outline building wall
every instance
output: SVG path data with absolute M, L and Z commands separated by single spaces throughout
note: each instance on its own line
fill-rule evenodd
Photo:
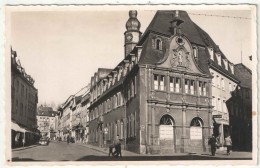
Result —
M 13 120 L 19 124 L 31 130 L 36 128 L 37 123 L 36 118 L 36 117 L 38 98 L 37 93 L 38 95 L 37 89 L 36 89 L 31 85 L 33 84 L 28 83 L 27 79 L 16 69 L 13 70 L 13 66 L 12 69 L 12 74 L 11 79 L 12 87 L 11 85 L 12 91 L 11 89 L 12 101 L 12 116 L 11 114 L 12 120 Z
M 212 100 L 213 110 L 212 115 L 220 115 L 223 117 L 219 118 L 215 118 L 217 125 L 215 125 L 214 131 L 216 135 L 217 137 L 218 135 L 221 144 L 224 145 L 224 138 L 229 135 L 230 135 L 230 130 L 229 126 L 230 124 L 229 115 L 230 111 L 228 110 L 226 102 L 230 99 L 232 95 L 231 93 L 235 90 L 237 86 L 237 82 L 235 82 L 229 78 L 212 69 L 210 69 L 210 71 L 213 77 L 212 82 Z

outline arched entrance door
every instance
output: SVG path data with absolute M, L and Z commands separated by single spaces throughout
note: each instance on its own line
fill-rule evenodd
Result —
M 171 153 L 175 151 L 174 148 L 174 144 L 175 139 L 174 132 L 174 123 L 175 125 L 173 118 L 169 115 L 164 115 L 160 120 L 159 132 L 160 144 L 161 149 L 161 153 Z

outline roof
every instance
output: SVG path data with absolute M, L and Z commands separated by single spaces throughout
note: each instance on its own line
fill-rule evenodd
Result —
M 180 26 L 182 34 L 186 36 L 191 43 L 198 46 L 198 53 L 199 59 L 198 64 L 200 69 L 204 71 L 205 73 L 209 74 L 209 66 L 213 66 L 215 67 L 224 74 L 228 74 L 231 77 L 237 80 L 234 74 L 232 74 L 231 69 L 226 70 L 222 60 L 221 66 L 217 64 L 217 59 L 214 55 L 214 60 L 211 60 L 209 52 L 207 51 L 207 47 L 212 47 L 215 52 L 220 53 L 223 59 L 227 59 L 218 46 L 207 33 L 191 20 L 187 12 L 185 11 L 179 11 L 180 19 L 184 21 Z M 171 37 L 172 33 L 170 32 L 171 22 L 174 18 L 176 11 L 174 10 L 159 10 L 155 15 L 139 42 L 138 45 L 142 45 L 143 49 L 139 63 L 144 64 L 154 64 L 160 61 L 161 59 L 160 53 L 156 53 L 150 52 L 151 48 L 151 45 L 148 39 L 148 35 L 152 32 L 153 33 L 160 34 L 166 37 Z M 199 47 L 205 48 L 204 50 Z
M 243 87 L 250 88 L 252 88 L 252 71 L 247 67 L 243 64 L 241 63 L 234 65 L 234 72 L 235 76 L 239 79 L 241 83 L 239 84 Z

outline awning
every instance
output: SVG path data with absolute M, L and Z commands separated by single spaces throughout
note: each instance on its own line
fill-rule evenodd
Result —
M 24 128 L 23 128 L 16 123 L 14 122 L 12 122 L 11 125 L 11 129 L 15 131 L 23 132 L 27 132 L 28 131 Z

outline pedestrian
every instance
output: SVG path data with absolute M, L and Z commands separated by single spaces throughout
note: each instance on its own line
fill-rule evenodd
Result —
M 114 155 L 113 150 L 114 146 L 115 145 L 111 144 L 109 146 L 109 158 L 111 154 L 113 157 Z
M 225 144 L 224 144 L 227 148 L 227 155 L 230 155 L 230 151 L 232 146 L 232 141 L 230 137 L 231 136 L 227 136 L 225 139 Z
M 119 135 L 117 135 L 115 142 L 115 149 L 114 156 L 119 156 L 119 154 L 121 158 L 122 157 L 121 148 L 121 144 L 119 139 Z
M 216 151 L 216 147 L 217 141 L 214 135 L 212 133 L 212 137 L 209 139 L 208 143 L 211 147 L 211 152 L 212 156 L 215 156 Z
M 67 144 L 71 143 L 70 142 L 70 137 L 71 136 L 67 135 Z

